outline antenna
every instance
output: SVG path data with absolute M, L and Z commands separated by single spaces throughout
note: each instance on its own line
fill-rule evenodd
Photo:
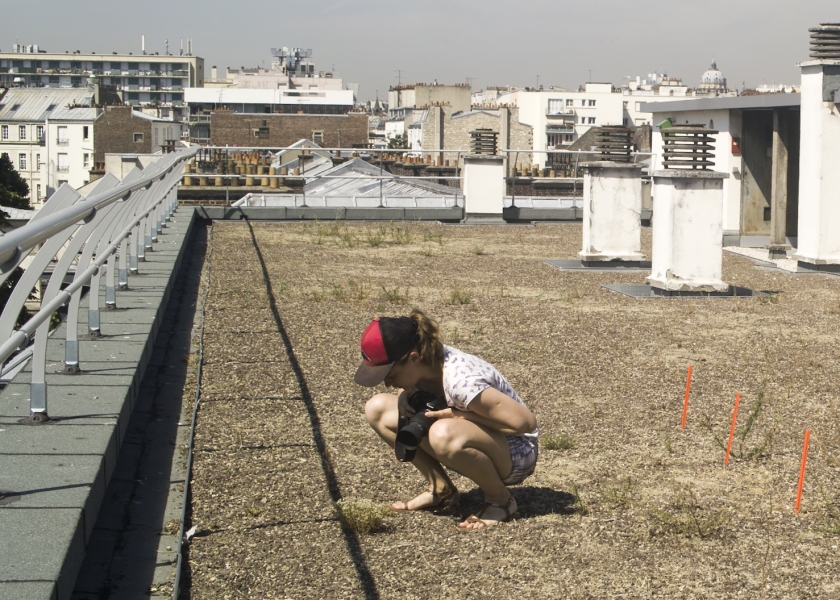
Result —
M 169 55 L 169 51 L 168 46 L 169 48 L 168 39 L 166 39 L 165 42 L 165 54 L 168 55 Z
M 405 72 L 404 70 L 400 70 L 398 69 L 394 71 L 398 74 L 398 85 L 401 85 L 401 76 L 403 72 Z
M 184 52 L 183 43 L 183 38 L 181 38 L 180 43 L 180 56 L 183 56 Z
M 592 83 L 592 75 L 591 75 L 593 70 L 592 69 L 588 69 L 589 74 L 589 78 L 588 82 Z
M 192 41 L 190 37 L 188 40 L 188 55 L 191 56 L 192 56 Z

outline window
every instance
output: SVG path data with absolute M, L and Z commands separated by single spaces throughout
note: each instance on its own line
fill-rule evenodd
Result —
M 589 117 L 588 119 L 588 123 L 591 124 L 595 124 L 595 117 Z
M 57 181 L 58 187 L 60 187 L 68 183 L 67 180 L 59 180 Z
M 89 138 L 89 126 L 83 126 L 82 129 L 83 134 L 83 138 L 84 140 L 88 140 Z
M 35 168 L 38 169 L 40 168 L 41 160 L 41 156 L 40 154 L 36 154 L 36 161 Z
M 629 102 L 628 101 L 624 101 L 623 103 L 623 107 L 626 111 L 627 110 L 629 106 Z
M 324 138 L 323 130 L 319 130 L 317 131 L 313 131 L 312 134 L 312 141 L 317 144 L 322 144 L 323 142 L 323 136 Z
M 38 140 L 43 140 L 44 136 L 44 127 L 39 125 L 40 126 L 36 126 L 36 136 Z
M 592 107 L 596 106 L 596 100 L 589 100 L 588 102 L 588 106 Z
M 66 145 L 69 143 L 68 130 L 67 126 L 57 126 L 57 143 L 60 145 Z
M 69 171 L 69 167 L 68 154 L 66 153 L 57 153 L 57 171 L 61 172 L 65 172 Z
M 84 153 L 83 156 L 83 167 L 87 169 L 90 168 L 90 154 L 88 153 Z
M 562 113 L 563 107 L 563 99 L 549 99 L 548 104 L 548 110 L 549 114 L 558 114 Z
M 565 141 L 570 142 L 573 140 L 573 134 L 566 134 L 565 137 Z
M 0 129 L 0 137 L 4 140 L 8 140 L 9 138 L 9 129 L 8 125 L 3 125 Z
M 572 107 L 573 105 L 573 100 L 571 99 L 567 99 L 565 102 L 567 107 Z
M 586 101 L 587 100 L 583 99 L 581 101 L 581 106 L 585 107 L 586 105 Z
M 27 158 L 26 154 L 21 153 L 20 155 L 19 153 L 19 171 L 23 171 L 27 169 Z
M 19 140 L 26 140 L 27 138 L 26 131 L 26 127 L 25 125 L 21 125 L 20 127 L 19 125 Z
M 36 184 L 36 200 L 39 201 L 40 201 L 41 197 L 41 184 Z
M 144 139 L 144 134 L 142 133 L 134 133 L 133 138 L 135 143 L 142 143 Z

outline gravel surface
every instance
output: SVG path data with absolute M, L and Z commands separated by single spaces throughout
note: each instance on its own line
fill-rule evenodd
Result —
M 749 258 L 724 252 L 724 279 L 732 284 L 773 293 L 762 298 L 670 299 L 635 300 L 603 289 L 601 285 L 643 283 L 645 274 L 560 272 L 542 261 L 575 258 L 582 237 L 580 224 L 469 227 L 422 224 L 290 224 L 221 222 L 214 226 L 190 517 L 197 531 L 188 549 L 185 598 L 202 599 L 247 598 L 728 598 L 840 598 L 840 417 L 837 330 L 840 323 L 840 277 L 757 269 Z M 341 528 L 332 506 L 341 497 L 384 503 L 411 498 L 425 487 L 413 467 L 397 463 L 364 420 L 363 407 L 371 392 L 352 383 L 361 331 L 374 316 L 406 314 L 415 305 L 439 320 L 447 343 L 488 360 L 503 372 L 537 416 L 544 442 L 565 436 L 567 449 L 543 449 L 534 475 L 512 490 L 520 507 L 519 518 L 488 530 L 465 532 L 455 526 L 483 500 L 471 481 L 452 475 L 464 496 L 453 512 L 389 515 L 380 531 L 362 534 Z M 793 511 L 805 429 L 813 430 L 801 512 Z M 732 460 L 724 467 L 724 451 L 736 391 L 742 393 Z M 687 428 L 680 428 L 687 365 L 694 368 Z M 645 230 L 643 251 L 650 252 L 650 234 Z

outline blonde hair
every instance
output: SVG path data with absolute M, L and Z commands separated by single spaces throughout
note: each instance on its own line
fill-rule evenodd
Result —
M 429 317 L 421 310 L 415 308 L 411 312 L 409 316 L 416 325 L 418 340 L 416 350 L 420 356 L 422 363 L 429 366 L 440 365 L 443 361 L 443 344 L 438 323 L 433 319 Z

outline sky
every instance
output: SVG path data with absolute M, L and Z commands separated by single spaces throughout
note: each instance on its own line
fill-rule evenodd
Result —
M 840 22 L 840 3 L 836 0 L 582 0 L 432 0 L 414 1 L 396 0 L 220 1 L 184 2 L 104 0 L 28 0 L 24 2 L 4 1 L 0 13 L 0 51 L 10 51 L 13 43 L 36 44 L 50 52 L 79 50 L 84 53 L 141 52 L 141 35 L 145 35 L 147 52 L 164 52 L 166 38 L 171 52 L 177 55 L 181 39 L 192 38 L 193 53 L 204 58 L 208 78 L 211 68 L 270 66 L 272 47 L 312 48 L 316 70 L 334 70 L 346 81 L 360 84 L 359 99 L 387 98 L 387 88 L 400 82 L 470 83 L 474 90 L 490 86 L 557 86 L 573 89 L 590 80 L 621 85 L 626 79 L 656 71 L 681 78 L 694 87 L 714 57 L 732 89 L 753 88 L 763 83 L 799 83 L 798 62 L 808 59 L 808 28 L 823 22 Z

